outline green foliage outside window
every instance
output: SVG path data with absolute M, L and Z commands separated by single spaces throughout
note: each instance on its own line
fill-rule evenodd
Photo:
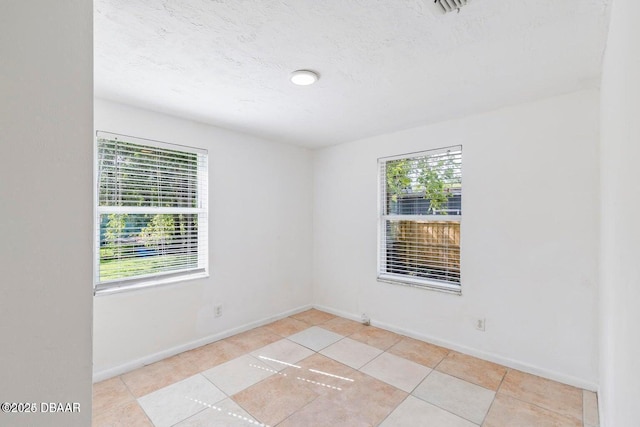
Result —
M 448 199 L 452 196 L 452 189 L 460 186 L 460 180 L 456 176 L 457 167 L 455 163 L 455 156 L 447 151 L 447 155 L 428 156 L 390 161 L 386 163 L 386 189 L 391 201 L 397 202 L 399 197 L 408 194 L 422 193 L 425 199 L 429 200 L 429 212 L 435 213 L 447 206 Z

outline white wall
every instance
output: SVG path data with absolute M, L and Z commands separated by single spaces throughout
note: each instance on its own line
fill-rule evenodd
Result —
M 355 315 L 366 312 L 375 324 L 382 325 L 531 372 L 595 390 L 597 379 L 597 348 L 598 200 L 598 91 L 583 91 L 568 95 L 502 109 L 479 115 L 366 139 L 316 151 L 314 157 L 314 303 L 339 313 Z M 456 144 L 463 144 L 462 296 L 376 282 L 377 235 L 377 158 Z M 474 329 L 475 318 L 486 318 L 486 333 Z
M 640 63 L 640 3 L 635 0 L 613 0 L 609 36 L 604 62 L 601 108 L 602 112 L 601 174 L 602 180 L 602 232 L 601 311 L 602 315 L 600 404 L 602 409 L 602 423 L 608 427 L 626 427 L 637 426 L 640 422 L 640 304 L 640 223 L 638 216 L 640 209 L 639 189 L 640 177 Z
M 209 235 L 210 277 L 151 289 L 96 297 L 94 304 L 94 371 L 99 379 L 199 344 L 203 344 L 232 330 L 304 307 L 311 304 L 312 193 L 311 152 L 306 149 L 263 140 L 205 125 L 101 100 L 95 100 L 95 128 L 99 130 L 209 149 Z M 223 315 L 219 318 L 213 318 L 215 304 L 223 304 Z
M 38 402 L 38 414 L 0 414 L 0 424 L 6 426 L 88 426 L 91 422 L 91 320 L 92 307 L 91 278 L 91 201 L 92 153 L 91 149 L 93 88 L 92 81 L 92 3 L 66 0 L 51 2 L 4 0 L 0 3 L 0 190 L 0 337 L 0 402 Z M 81 413 L 61 414 L 40 413 L 39 402 L 78 402 Z

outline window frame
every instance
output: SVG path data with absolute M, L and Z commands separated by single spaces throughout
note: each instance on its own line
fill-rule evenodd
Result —
M 378 217 L 377 250 L 377 281 L 381 282 L 449 293 L 458 295 L 462 295 L 462 276 L 461 272 L 459 283 L 451 283 L 434 279 L 416 278 L 409 275 L 387 272 L 384 263 L 387 257 L 387 221 L 394 221 L 458 222 L 460 229 L 460 241 L 459 245 L 460 255 L 460 267 L 462 263 L 462 202 L 462 178 L 460 188 L 461 200 L 460 215 L 430 215 L 386 214 L 387 187 L 386 164 L 392 160 L 412 159 L 449 151 L 460 151 L 460 170 L 462 174 L 462 157 L 463 145 L 459 145 L 430 149 L 377 158 L 378 192 Z
M 94 147 L 94 188 L 93 195 L 94 225 L 93 250 L 94 254 L 93 283 L 94 295 L 103 295 L 135 290 L 192 280 L 209 277 L 208 237 L 208 175 L 209 169 L 208 150 L 196 147 L 170 143 L 138 137 L 97 130 L 95 134 Z M 148 274 L 100 281 L 100 253 L 101 215 L 113 213 L 129 213 L 133 214 L 148 213 L 175 213 L 182 208 L 120 206 L 100 207 L 99 154 L 99 143 L 100 139 L 119 140 L 132 144 L 176 151 L 198 155 L 197 178 L 197 207 L 188 209 L 198 216 L 198 263 L 197 267 L 180 270 L 164 271 Z M 188 213 L 184 209 L 180 213 Z

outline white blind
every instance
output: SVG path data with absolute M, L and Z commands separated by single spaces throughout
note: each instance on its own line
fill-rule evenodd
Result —
M 208 167 L 206 150 L 180 146 L 102 132 L 97 133 L 97 217 L 96 234 L 98 242 L 97 279 L 98 289 L 156 277 L 203 271 L 207 269 L 207 197 Z
M 447 287 L 460 287 L 460 221 L 462 214 L 462 146 L 421 152 L 379 160 L 381 206 L 380 219 L 379 278 L 420 285 Z

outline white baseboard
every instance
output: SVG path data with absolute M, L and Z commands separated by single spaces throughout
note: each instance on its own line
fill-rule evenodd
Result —
M 183 352 L 191 350 L 248 330 L 271 323 L 275 321 L 312 308 L 312 305 L 309 304 L 249 323 L 211 335 L 177 346 L 158 352 L 112 367 L 93 372 L 93 382 L 96 383 L 125 373 L 173 356 Z
M 576 387 L 592 391 L 597 391 L 598 386 L 595 382 L 553 371 L 496 354 L 480 350 L 456 343 L 420 333 L 391 324 L 376 321 L 375 319 L 371 319 L 371 325 L 413 338 L 440 346 L 511 368 Z M 314 305 L 314 308 L 342 317 L 357 321 L 361 320 L 359 315 L 345 312 L 321 305 Z
M 338 316 L 351 320 L 358 321 L 356 322 L 361 322 L 361 318 L 359 315 L 355 315 L 351 313 L 325 306 L 321 305 L 315 305 L 314 303 L 313 308 Z

